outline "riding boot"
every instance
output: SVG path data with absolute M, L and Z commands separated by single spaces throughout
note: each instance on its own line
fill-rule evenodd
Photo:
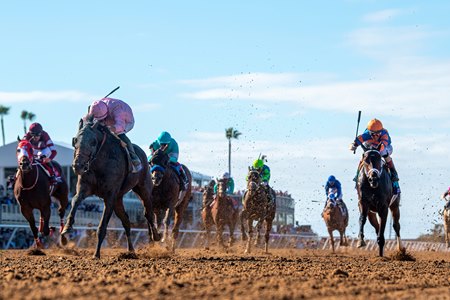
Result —
M 180 178 L 182 182 L 181 187 L 182 191 L 187 190 L 189 181 L 185 171 L 181 164 L 180 164 L 179 168 Z
M 50 161 L 47 163 L 50 168 L 52 171 L 51 177 L 50 177 L 52 184 L 54 184 L 61 183 L 62 181 L 61 177 L 56 175 L 58 174 L 58 173 L 52 161 Z
M 139 158 L 136 154 L 134 149 L 133 145 L 127 136 L 126 136 L 124 132 L 123 134 L 119 134 L 118 136 L 122 141 L 126 143 L 126 147 L 129 153 L 130 157 L 132 161 L 133 168 L 132 172 L 135 173 L 139 172 L 142 168 L 141 160 Z
M 386 162 L 391 174 L 391 179 L 393 183 L 394 190 L 394 194 L 400 194 L 400 189 L 398 181 L 399 181 L 398 174 L 395 167 L 393 162 L 392 159 L 388 161 L 386 161 Z

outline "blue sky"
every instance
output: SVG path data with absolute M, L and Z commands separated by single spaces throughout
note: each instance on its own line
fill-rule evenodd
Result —
M 244 134 L 233 142 L 233 174 L 238 188 L 244 188 L 246 168 L 261 153 L 267 154 L 274 188 L 291 192 L 297 203 L 297 221 L 311 225 L 320 234 L 326 233 L 320 214 L 324 199 L 323 185 L 328 175 L 335 174 L 344 186 L 344 197 L 351 212 L 349 235 L 357 233 L 357 199 L 352 180 L 359 157 L 346 149 L 354 137 L 358 110 L 363 110 L 361 130 L 372 117 L 380 118 L 391 134 L 394 148 L 393 159 L 397 166 L 403 191 L 401 224 L 404 237 L 413 237 L 425 232 L 441 219 L 437 212 L 444 204 L 438 197 L 450 183 L 449 141 L 450 83 L 450 3 L 446 1 L 381 1 L 338 1 L 167 1 L 75 1 L 27 1 L 3 3 L 0 12 L 0 104 L 11 107 L 9 115 L 5 117 L 6 138 L 9 143 L 22 131 L 21 110 L 33 111 L 55 141 L 69 143 L 89 104 L 120 85 L 114 97 L 127 101 L 133 109 L 137 123 L 128 136 L 147 151 L 148 145 L 163 130 L 168 130 L 180 145 L 180 160 L 193 170 L 217 176 L 227 169 L 227 141 L 224 135 L 225 128 L 233 126 Z M 366 225 L 366 234 L 373 238 L 373 229 Z

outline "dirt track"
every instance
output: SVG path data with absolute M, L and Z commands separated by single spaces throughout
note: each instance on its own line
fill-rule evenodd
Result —
M 207 252 L 203 250 L 178 250 L 177 254 L 171 255 L 158 247 L 138 250 L 138 259 L 127 258 L 123 250 L 103 250 L 101 260 L 92 259 L 93 250 L 45 250 L 46 256 L 29 255 L 28 251 L 1 251 L 0 299 L 72 299 L 76 298 L 93 299 L 132 299 L 136 298 L 159 299 L 239 298 L 252 299 L 348 298 L 367 299 L 391 298 L 400 299 L 450 299 L 450 253 L 421 252 L 413 254 L 417 261 L 398 261 L 392 259 L 393 253 L 387 253 L 387 258 L 377 258 L 375 252 L 351 252 L 334 255 L 327 251 L 311 250 L 272 250 L 272 255 L 264 255 L 258 250 L 254 255 L 226 254 L 213 250 Z

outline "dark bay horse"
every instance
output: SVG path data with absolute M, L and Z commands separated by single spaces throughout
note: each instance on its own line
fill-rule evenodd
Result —
M 448 195 L 443 199 L 447 200 L 447 204 L 444 207 L 444 209 L 442 213 L 443 218 L 444 230 L 445 241 L 447 245 L 448 248 L 450 248 L 450 195 Z
M 182 220 L 183 214 L 188 205 L 191 198 L 191 190 L 192 178 L 190 172 L 186 166 L 182 165 L 189 181 L 188 187 L 181 196 L 182 198 L 179 200 L 180 193 L 182 193 L 180 187 L 180 179 L 175 170 L 170 166 L 169 157 L 165 152 L 159 149 L 153 153 L 150 163 L 151 169 L 151 176 L 153 184 L 153 208 L 154 212 L 157 217 L 157 224 L 159 225 L 162 213 L 164 216 L 164 227 L 163 242 L 171 241 L 167 244 L 169 249 L 173 252 L 175 251 L 177 236 L 178 238 L 179 230 Z M 174 218 L 174 222 L 170 239 L 169 238 L 169 227 L 172 218 Z
M 129 218 L 124 208 L 123 197 L 129 190 L 133 190 L 141 201 L 144 207 L 144 215 L 147 220 L 150 240 L 156 241 L 160 239 L 154 224 L 152 204 L 152 182 L 144 151 L 134 144 L 135 151 L 142 163 L 143 167 L 138 173 L 131 173 L 131 167 L 125 147 L 121 145 L 119 138 L 110 132 L 107 127 L 91 119 L 84 122 L 80 120 L 79 130 L 72 142 L 75 149 L 72 167 L 78 178 L 75 195 L 72 200 L 72 206 L 61 237 L 64 237 L 72 232 L 76 211 L 82 200 L 91 195 L 96 195 L 104 200 L 104 211 L 97 232 L 98 240 L 94 257 L 100 258 L 100 248 L 105 237 L 109 220 L 114 212 L 121 221 L 124 228 L 128 243 L 128 251 L 133 252 L 134 250 L 130 234 L 130 223 Z
M 364 247 L 366 244 L 364 240 L 364 227 L 367 217 L 375 229 L 377 236 L 377 241 L 379 248 L 379 256 L 383 256 L 385 241 L 384 234 L 389 210 L 390 208 L 393 220 L 393 227 L 396 234 L 398 249 L 403 252 L 403 248 L 400 236 L 400 225 L 399 221 L 400 215 L 399 205 L 400 201 L 400 195 L 394 195 L 392 183 L 390 175 L 382 160 L 382 157 L 379 151 L 375 149 L 368 149 L 363 146 L 364 152 L 361 167 L 357 183 L 357 189 L 359 201 L 359 208 L 360 212 L 359 225 L 360 225 L 358 247 Z M 377 214 L 380 219 L 378 223 Z
M 245 253 L 250 253 L 253 235 L 253 221 L 258 221 L 257 238 L 256 243 L 258 243 L 259 233 L 259 229 L 265 220 L 266 227 L 265 236 L 265 252 L 268 253 L 268 247 L 270 232 L 272 228 L 272 224 L 276 211 L 276 202 L 275 197 L 270 204 L 266 193 L 266 189 L 262 184 L 259 172 L 255 169 L 249 168 L 247 187 L 247 191 L 244 196 L 243 205 L 243 209 L 240 216 L 241 224 L 241 232 L 243 241 L 247 239 L 247 235 L 244 224 L 244 220 L 247 220 L 248 238 Z
M 348 214 L 348 210 L 346 208 L 347 214 L 343 215 L 336 201 L 329 197 L 328 199 L 322 215 L 326 225 L 330 237 L 330 241 L 332 246 L 332 251 L 335 252 L 335 245 L 333 235 L 333 231 L 336 230 L 340 233 L 340 246 L 348 246 L 347 237 L 345 233 L 349 218 Z M 341 204 L 345 205 L 344 203 Z
M 217 194 L 212 205 L 210 209 L 211 213 L 211 218 L 213 222 L 206 222 L 205 225 L 206 229 L 207 245 L 208 250 L 210 242 L 210 237 L 211 225 L 215 224 L 216 228 L 216 239 L 218 244 L 224 249 L 231 247 L 234 241 L 234 230 L 237 222 L 238 216 L 238 210 L 234 206 L 232 201 L 227 195 L 227 179 L 219 179 L 217 185 Z M 225 225 L 229 227 L 229 242 L 227 246 L 224 243 L 223 237 L 223 233 Z
M 14 183 L 14 194 L 20 206 L 21 212 L 28 222 L 32 231 L 35 241 L 36 248 L 42 248 L 42 243 L 39 237 L 39 233 L 42 233 L 45 237 L 49 235 L 49 224 L 51 213 L 51 196 L 59 202 L 59 213 L 61 226 L 60 230 L 62 230 L 64 216 L 66 208 L 68 204 L 68 186 L 60 165 L 55 161 L 52 163 L 61 175 L 61 181 L 54 186 L 51 185 L 50 180 L 40 163 L 34 159 L 32 145 L 27 140 L 23 140 L 18 143 L 16 153 L 18 164 L 18 169 Z M 35 227 L 35 219 L 33 213 L 33 209 L 38 209 L 41 216 L 39 230 Z

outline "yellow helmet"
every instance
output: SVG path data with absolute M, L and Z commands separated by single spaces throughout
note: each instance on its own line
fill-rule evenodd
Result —
M 370 131 L 377 132 L 382 130 L 383 128 L 383 124 L 379 120 L 375 118 L 375 119 L 370 120 L 367 126 L 367 129 Z

